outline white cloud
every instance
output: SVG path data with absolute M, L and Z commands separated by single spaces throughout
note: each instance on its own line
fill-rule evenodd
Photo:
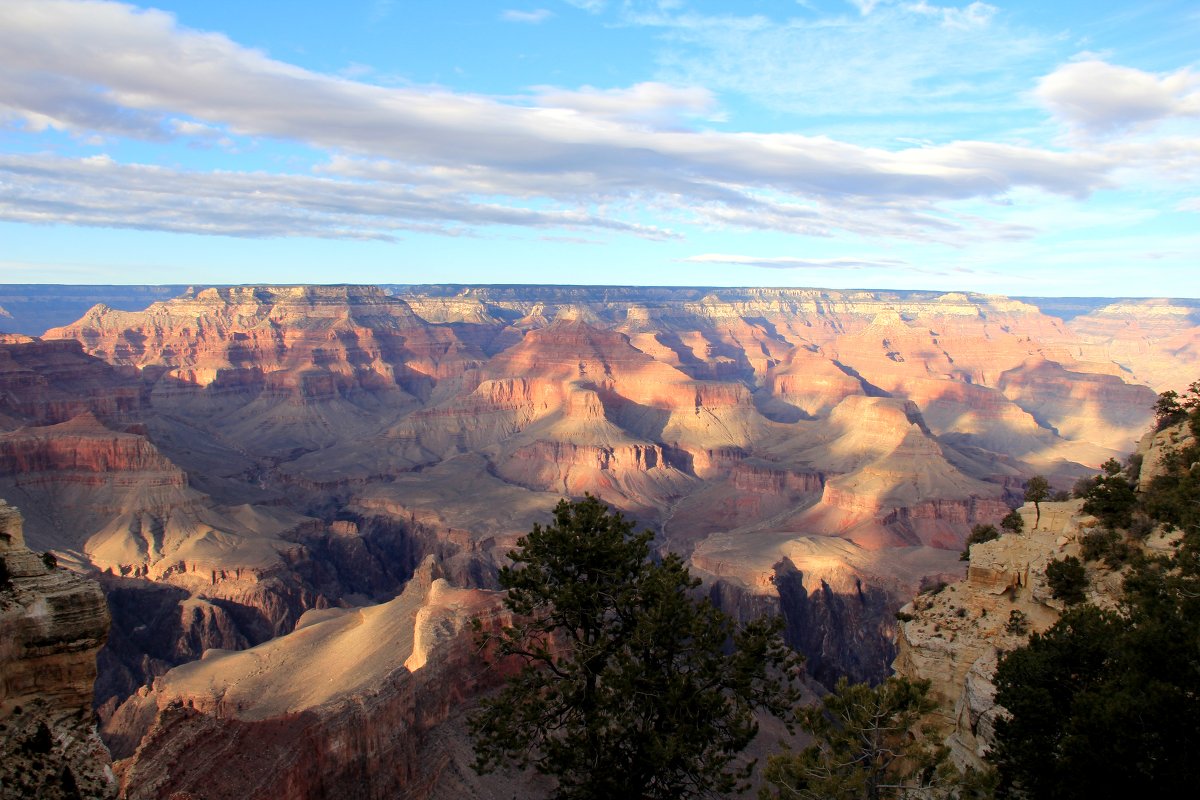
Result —
M 872 13 L 877 6 L 881 4 L 881 0 L 848 0 L 849 4 L 852 5 L 858 9 L 861 15 L 866 16 Z
M 567 4 L 594 14 L 601 12 L 606 8 L 607 4 L 606 0 L 565 0 Z
M 963 29 L 985 28 L 990 24 L 998 9 L 996 7 L 983 2 L 973 2 L 964 8 L 936 6 L 931 5 L 923 0 L 906 6 L 906 10 L 940 19 L 943 27 Z
M 605 119 L 645 124 L 660 128 L 680 127 L 687 117 L 714 117 L 717 102 L 711 92 L 701 87 L 677 87 L 655 82 L 644 82 L 626 88 L 602 89 L 586 86 L 573 90 L 542 86 L 534 88 L 537 105 L 546 108 L 569 109 L 594 119 Z
M 1035 94 L 1056 117 L 1078 131 L 1101 134 L 1117 132 L 1137 125 L 1175 117 L 1200 116 L 1200 76 L 1186 68 L 1163 76 L 1094 59 L 1065 64 L 1040 80 Z
M 501 14 L 501 18 L 506 21 L 513 22 L 531 24 L 540 24 L 553 16 L 553 12 L 543 8 L 530 11 L 516 10 L 504 10 Z
M 682 129 L 684 119 L 713 112 L 716 100 L 707 90 L 651 82 L 620 89 L 540 89 L 530 104 L 429 89 L 387 87 L 311 72 L 238 45 L 224 36 L 181 29 L 170 15 L 111 3 L 7 0 L 0 36 L 0 108 L 12 117 L 79 133 L 151 138 L 207 136 L 207 132 L 303 142 L 330 154 L 321 177 L 235 173 L 178 173 L 151 167 L 108 165 L 104 175 L 79 162 L 6 161 L 9 175 L 20 176 L 19 192 L 6 195 L 5 219 L 141 226 L 251 235 L 260 222 L 265 235 L 298 235 L 310 224 L 313 236 L 386 236 L 409 225 L 456 231 L 492 224 L 593 228 L 657 237 L 665 232 L 639 224 L 650 209 L 675 222 L 829 236 L 839 231 L 955 243 L 1027 235 L 1029 230 L 993 223 L 952 210 L 958 200 L 1001 198 L 1022 186 L 1077 198 L 1109 185 L 1116 160 L 1102 152 L 1068 152 L 973 141 L 891 150 L 859 146 L 827 137 Z
M 620 232 L 655 239 L 672 238 L 672 231 L 609 218 L 605 215 L 571 208 L 530 209 L 472 201 L 447 192 L 414 189 L 398 185 L 268 173 L 190 172 L 155 166 L 120 164 L 106 155 L 74 160 L 37 155 L 0 155 L 0 219 L 13 222 L 54 223 L 260 238 L 301 237 L 390 240 L 408 230 L 453 235 L 490 225 Z

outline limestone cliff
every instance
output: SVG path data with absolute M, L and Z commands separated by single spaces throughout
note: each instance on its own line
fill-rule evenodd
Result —
M 994 721 L 1005 711 L 994 703 L 995 687 L 992 682 L 1000 655 L 1025 643 L 1031 633 L 1045 631 L 1057 621 L 1065 606 L 1053 597 L 1045 576 L 1046 564 L 1067 556 L 1080 556 L 1080 541 L 1096 524 L 1096 519 L 1081 512 L 1082 500 L 1041 504 L 1041 524 L 1034 529 L 1035 510 L 1030 503 L 1020 509 L 1026 531 L 971 546 L 966 579 L 920 595 L 901 610 L 894 670 L 902 676 L 932 681 L 931 695 L 940 705 L 932 720 L 943 732 L 957 766 L 978 768 L 994 740 Z M 1085 562 L 1089 579 L 1087 601 L 1102 607 L 1114 607 L 1121 588 L 1121 574 L 1100 562 Z M 1143 543 L 1145 548 L 1167 552 L 1171 545 L 1158 533 Z
M 212 798 L 426 798 L 455 759 L 454 743 L 439 743 L 429 734 L 467 699 L 505 676 L 504 669 L 486 669 L 476 653 L 469 630 L 473 617 L 495 625 L 503 618 L 497 593 L 452 588 L 427 561 L 397 599 L 374 607 L 310 611 L 292 633 L 244 652 L 209 651 L 203 659 L 172 670 L 123 705 L 109 723 L 109 736 L 121 761 L 118 765 L 125 797 L 133 800 L 182 794 Z
M 102 591 L 96 583 L 52 565 L 24 546 L 21 518 L 16 509 L 0 500 L 0 798 L 46 798 L 113 797 L 116 793 L 109 755 L 97 734 L 92 709 L 93 684 L 96 677 L 96 657 L 108 633 L 109 617 Z
M 75 550 L 87 566 L 110 570 L 125 691 L 212 646 L 236 650 L 289 630 L 303 610 L 326 605 L 358 605 L 391 597 L 422 555 L 435 552 L 463 585 L 490 587 L 506 548 L 562 496 L 592 492 L 659 533 L 658 547 L 680 552 L 732 610 L 773 603 L 789 617 L 790 634 L 826 672 L 881 677 L 890 659 L 894 609 L 923 583 L 952 569 L 971 524 L 997 522 L 1031 474 L 1047 474 L 1057 490 L 1111 456 L 1121 456 L 1151 416 L 1152 389 L 1134 384 L 1120 325 L 1070 325 L 1032 302 L 963 293 L 642 287 L 491 287 L 251 286 L 196 288 L 136 312 L 101 305 L 52 333 L 75 341 L 27 347 L 0 365 L 0 436 L 9 447 L 7 480 L 25 508 L 76 508 L 74 519 L 107 515 Z M 75 365 L 82 359 L 125 381 L 130 403 L 109 410 Z M 1172 362 L 1169 325 L 1149 322 L 1143 332 L 1161 365 L 1190 363 L 1186 346 Z M 50 439 L 77 435 L 58 425 L 89 410 L 102 429 L 56 446 Z M 146 468 L 98 472 L 82 453 L 112 447 L 113 458 Z M 30 532 L 83 528 L 33 514 Z M 1100 315 L 1110 321 L 1154 305 L 1128 304 Z M 1171 311 L 1186 344 L 1195 320 Z M 70 400 L 69 381 L 78 383 L 85 400 Z

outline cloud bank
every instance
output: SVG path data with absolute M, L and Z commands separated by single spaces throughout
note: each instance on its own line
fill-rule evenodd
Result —
M 392 237 L 406 230 L 460 233 L 495 225 L 602 230 L 652 238 L 674 236 L 671 226 L 684 224 L 826 236 L 840 232 L 951 243 L 1028 235 L 1027 229 L 990 222 L 955 209 L 958 202 L 998 200 L 1021 188 L 1081 199 L 1112 184 L 1113 158 L 1098 150 L 1075 151 L 971 140 L 890 150 L 795 133 L 728 132 L 704 126 L 721 114 L 716 96 L 706 87 L 649 82 L 619 89 L 535 87 L 528 97 L 500 99 L 428 88 L 386 87 L 306 70 L 240 45 L 223 35 L 185 29 L 169 14 L 116 3 L 69 0 L 8 0 L 0 33 L 0 117 L 25 128 L 155 141 L 233 142 L 264 139 L 304 143 L 327 156 L 309 175 L 230 170 L 204 173 L 94 159 L 12 156 L 0 160 L 7 191 L 0 205 L 0 217 L 15 221 L 134 227 L 240 236 Z M 1066 66 L 1041 83 L 1038 96 L 1069 123 L 1101 128 L 1124 121 L 1192 112 L 1194 82 L 1188 72 L 1162 78 L 1122 74 L 1132 88 L 1098 111 L 1086 102 L 1087 73 L 1109 65 L 1086 63 Z M 990 24 L 990 6 L 975 2 L 949 27 Z M 542 11 L 509 12 L 513 21 L 539 22 Z M 924 3 L 904 13 L 952 18 Z M 1144 85 L 1156 87 L 1156 99 L 1135 102 Z M 598 3 L 577 2 L 582 9 L 600 11 Z M 886 10 L 863 8 L 874 19 Z M 649 214 L 665 224 L 645 224 Z

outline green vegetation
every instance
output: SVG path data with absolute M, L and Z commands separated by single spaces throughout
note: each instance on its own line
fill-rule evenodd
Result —
M 966 540 L 964 549 L 960 556 L 960 560 L 966 561 L 969 560 L 970 548 L 972 545 L 994 540 L 999 538 L 1000 534 L 994 525 L 986 524 L 976 524 L 972 529 Z
M 1000 521 L 1000 527 L 1008 533 L 1017 534 L 1022 533 L 1024 526 L 1023 519 L 1017 510 L 1013 509 Z
M 632 524 L 591 496 L 580 502 L 560 501 L 551 526 L 536 525 L 509 554 L 514 564 L 501 570 L 499 578 L 515 622 L 494 635 L 478 632 L 483 646 L 493 646 L 497 658 L 514 657 L 525 663 L 499 694 L 485 701 L 469 723 L 475 740 L 476 769 L 487 772 L 505 764 L 531 767 L 558 780 L 554 798 L 683 798 L 735 791 L 753 766 L 736 767 L 733 760 L 758 732 L 752 713 L 760 706 L 777 715 L 789 714 L 799 696 L 790 684 L 800 660 L 778 637 L 778 623 L 761 620 L 736 630 L 732 620 L 709 603 L 692 597 L 698 583 L 673 553 L 657 564 L 650 559 L 651 531 L 635 535 Z
M 1156 430 L 1160 431 L 1166 428 L 1184 421 L 1188 419 L 1191 412 L 1195 411 L 1200 405 L 1200 381 L 1196 381 L 1189 385 L 1186 396 L 1182 397 L 1175 391 L 1169 390 L 1160 394 L 1154 408 L 1156 420 Z
M 1024 635 L 1028 633 L 1030 627 L 1027 615 L 1023 612 L 1016 609 L 1011 610 L 1005 628 L 1006 632 L 1016 635 Z
M 796 712 L 801 726 L 813 736 L 815 743 L 797 753 L 784 753 L 769 757 L 765 775 L 767 785 L 759 795 L 765 800 L 877 800 L 931 795 L 915 793 L 958 783 L 958 774 L 948 763 L 948 750 L 927 731 L 916 727 L 921 717 L 937 706 L 927 695 L 929 682 L 893 677 L 874 688 L 864 684 L 850 685 L 844 678 L 820 706 L 805 707 Z
M 1077 600 L 1083 565 L 1066 558 L 1046 570 L 1056 596 L 1077 598 L 1054 626 L 1003 658 L 996 673 L 997 702 L 1010 712 L 1010 718 L 998 723 L 996 746 L 991 756 L 1000 776 L 997 791 L 1001 797 L 1060 798 L 1122 796 L 1173 797 L 1190 795 L 1200 783 L 1200 762 L 1194 757 L 1200 744 L 1200 487 L 1193 467 L 1200 459 L 1200 445 L 1194 443 L 1167 453 L 1161 474 L 1135 494 L 1136 464 L 1131 462 L 1128 478 L 1117 461 L 1106 462 L 1101 474 L 1084 485 L 1085 507 L 1106 525 L 1083 539 L 1083 558 L 1128 568 L 1117 610 L 1102 610 Z M 1200 382 L 1192 384 L 1189 400 L 1181 402 L 1176 393 L 1163 393 L 1156 408 L 1160 431 L 1186 420 L 1193 434 L 1200 434 Z M 1157 523 L 1182 532 L 1176 551 L 1168 556 L 1141 555 L 1117 529 L 1127 529 L 1134 538 L 1144 538 Z
M 1048 481 L 1044 476 L 1036 475 L 1030 479 L 1026 485 L 1024 493 L 1024 498 L 1025 502 L 1032 502 L 1035 506 L 1035 529 L 1040 523 L 1040 502 L 1048 499 L 1050 493 L 1050 489 Z
M 1102 465 L 1103 473 L 1092 480 L 1084 495 L 1085 501 L 1081 509 L 1085 512 L 1097 517 L 1107 528 L 1128 528 L 1132 523 L 1134 510 L 1137 504 L 1137 497 L 1134 486 L 1123 473 L 1121 464 L 1114 459 L 1110 459 Z
M 1046 577 L 1054 598 L 1062 600 L 1068 606 L 1079 604 L 1086 600 L 1086 593 L 1089 583 L 1085 568 L 1076 556 L 1068 556 L 1063 559 L 1050 562 L 1046 569 Z
M 1185 421 L 1195 438 L 1165 454 L 1159 476 L 1139 487 L 1140 460 L 1105 462 L 1099 475 L 1079 481 L 1074 490 L 1101 525 L 1082 539 L 1082 559 L 1125 570 L 1122 596 L 1115 609 L 1101 610 L 1087 603 L 1088 574 L 1079 557 L 1050 562 L 1045 573 L 1053 595 L 1069 606 L 1057 623 L 1001 658 L 996 675 L 997 701 L 1010 715 L 997 723 L 991 770 L 961 777 L 948 763 L 946 748 L 919 724 L 932 707 L 927 683 L 892 677 L 877 687 L 843 682 L 818 706 L 797 709 L 794 716 L 814 740 L 809 747 L 769 758 L 763 800 L 945 798 L 1188 797 L 1200 781 L 1200 599 L 1200 385 L 1197 381 L 1186 398 L 1164 392 L 1155 410 L 1162 430 Z M 472 719 L 480 770 L 510 763 L 530 765 L 558 779 L 556 798 L 683 798 L 730 792 L 749 774 L 731 764 L 756 731 L 750 712 L 760 705 L 779 715 L 797 698 L 785 676 L 798 665 L 768 623 L 757 623 L 737 632 L 728 618 L 691 594 L 697 585 L 674 555 L 657 564 L 649 559 L 650 532 L 634 536 L 632 526 L 591 497 L 581 503 L 559 503 L 553 525 L 522 538 L 501 578 L 517 623 L 490 638 L 497 656 L 523 658 L 522 672 Z M 1182 532 L 1171 555 L 1145 555 L 1136 544 L 1159 525 Z M 1036 506 L 1050 496 L 1048 482 L 1035 475 L 1024 496 Z M 1004 629 L 1012 635 L 1029 635 L 1030 619 L 1013 608 Z M 976 525 L 965 546 L 996 539 L 996 526 Z M 999 524 L 1004 531 L 1021 532 L 1023 521 L 1014 509 Z M 922 590 L 935 595 L 945 587 L 935 584 Z

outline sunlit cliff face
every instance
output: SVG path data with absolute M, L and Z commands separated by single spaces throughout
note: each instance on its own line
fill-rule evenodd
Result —
M 39 340 L 0 343 L 0 494 L 27 509 L 29 541 L 76 568 L 103 572 L 115 621 L 98 684 L 105 720 L 139 686 L 216 648 L 238 650 L 288 637 L 306 611 L 375 604 L 396 598 L 424 556 L 434 554 L 454 586 L 488 588 L 511 545 L 563 497 L 593 493 L 657 531 L 659 548 L 682 553 L 715 599 L 737 616 L 782 613 L 791 642 L 809 654 L 810 673 L 823 680 L 881 677 L 893 655 L 893 611 L 922 584 L 961 573 L 958 555 L 972 524 L 998 522 L 1032 474 L 1045 474 L 1058 489 L 1110 457 L 1123 455 L 1148 424 L 1156 390 L 1196 368 L 1198 328 L 1124 323 L 1132 312 L 1123 304 L 1065 321 L 1026 303 L 999 297 L 806 290 L 506 287 L 397 289 L 340 286 L 201 289 L 133 313 L 100 306 Z

